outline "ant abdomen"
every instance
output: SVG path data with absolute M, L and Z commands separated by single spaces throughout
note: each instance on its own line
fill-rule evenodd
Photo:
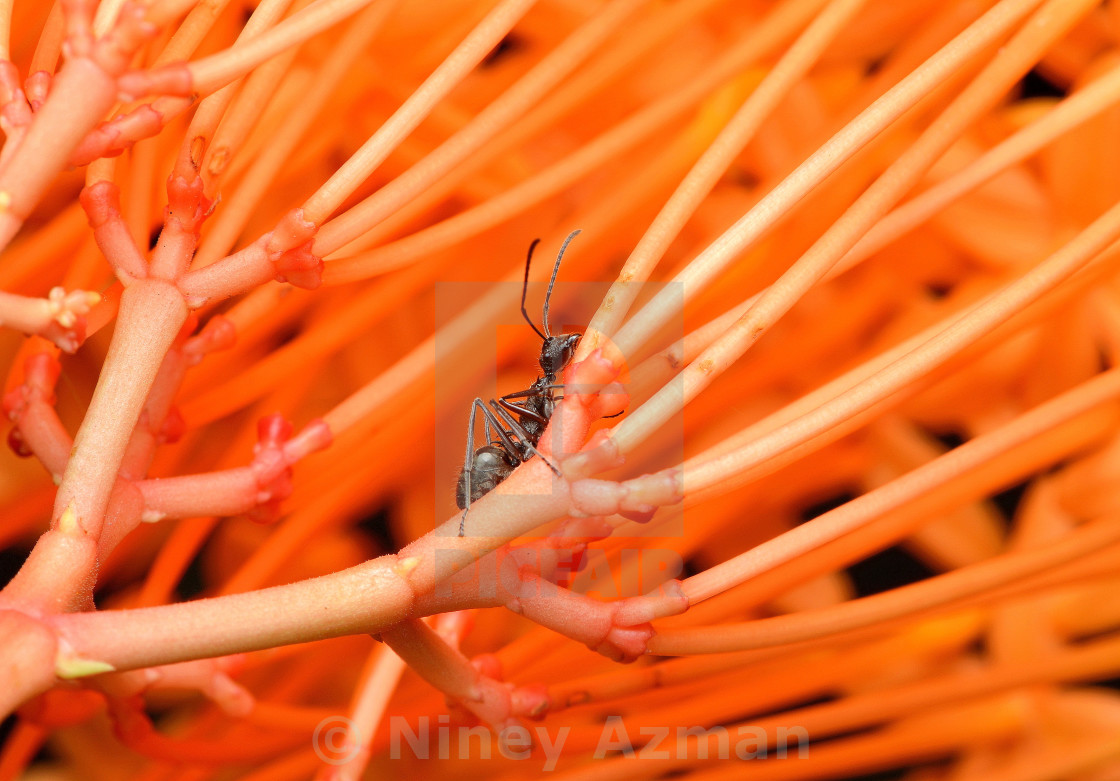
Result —
M 456 501 L 458 508 L 465 510 L 473 502 L 492 490 L 510 474 L 520 461 L 515 462 L 502 447 L 487 445 L 475 451 L 469 471 L 466 467 L 460 472 L 456 492 Z M 468 491 L 470 502 L 467 501 Z

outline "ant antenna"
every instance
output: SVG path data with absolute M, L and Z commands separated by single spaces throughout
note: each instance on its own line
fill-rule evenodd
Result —
M 556 280 L 561 261 L 566 249 L 575 236 L 582 232 L 579 228 L 569 234 L 564 241 L 560 249 L 555 263 L 554 268 L 546 294 L 543 310 L 543 322 L 545 335 L 550 337 L 548 318 L 549 306 L 550 299 L 554 284 Z
M 543 341 L 547 338 L 538 328 L 528 315 L 526 309 L 525 304 L 531 259 L 535 248 L 541 240 L 538 238 L 533 240 L 529 248 L 526 262 L 521 305 L 521 311 L 525 319 L 528 323 Z

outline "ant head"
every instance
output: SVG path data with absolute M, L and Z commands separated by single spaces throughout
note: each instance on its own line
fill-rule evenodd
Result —
M 542 370 L 548 377 L 556 377 L 571 361 L 581 337 L 579 333 L 546 337 L 542 345 L 539 361 Z

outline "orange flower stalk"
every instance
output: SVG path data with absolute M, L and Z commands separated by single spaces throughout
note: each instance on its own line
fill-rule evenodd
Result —
M 1118 437 L 1120 364 L 1120 5 L 1083 0 L 888 3 L 882 0 L 593 0 L 267 0 L 254 4 L 63 0 L 50 7 L 0 2 L 0 317 L 9 441 L 0 493 L 5 577 L 0 596 L 0 780 L 31 774 L 152 778 L 351 779 L 448 770 L 464 776 L 557 772 L 561 778 L 797 778 L 1110 779 L 1120 774 Z M 456 509 L 456 476 L 486 455 L 512 473 L 464 510 Z M 552 386 L 539 337 L 579 330 L 579 349 Z M 524 255 L 536 236 L 546 253 L 579 228 L 558 269 Z M 495 416 L 464 432 L 473 399 Z

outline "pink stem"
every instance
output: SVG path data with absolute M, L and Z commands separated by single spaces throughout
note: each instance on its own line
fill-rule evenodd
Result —
M 88 132 L 111 107 L 116 98 L 116 80 L 90 58 L 80 57 L 68 62 L 54 81 L 50 97 L 33 119 L 16 152 L 0 172 L 0 195 L 7 204 L 0 216 L 0 248 L 7 245 L 60 171 L 65 167 L 71 154 Z
M 0 657 L 5 660 L 5 685 L 0 687 L 0 714 L 8 714 L 30 697 L 51 687 L 55 682 L 53 664 L 43 664 L 43 660 L 53 660 L 57 649 L 57 640 L 50 630 L 34 619 L 20 612 L 9 610 L 0 610 Z
M 498 549 L 438 585 L 433 593 L 417 598 L 416 612 L 421 614 L 503 605 L 508 609 L 574 640 L 616 661 L 632 661 L 646 652 L 646 643 L 653 634 L 648 622 L 654 619 L 680 613 L 687 609 L 688 603 L 677 581 L 671 581 L 648 595 L 611 602 L 602 602 L 555 584 L 548 577 L 554 570 L 579 558 L 584 545 L 578 544 L 572 548 L 550 545 L 528 546 L 515 549 Z
M 167 121 L 182 113 L 194 102 L 188 98 L 160 98 L 150 103 L 142 104 L 129 112 L 102 123 L 88 133 L 71 155 L 70 165 L 83 166 L 99 158 L 119 155 L 138 141 L 155 136 L 163 129 Z
M 174 441 L 181 435 L 183 421 L 171 404 L 181 384 L 187 368 L 187 362 L 181 349 L 173 348 L 165 356 L 144 404 L 137 426 L 134 430 L 122 461 L 120 476 L 131 481 L 143 480 L 147 474 L 159 442 Z
M 258 505 L 258 489 L 256 475 L 250 466 L 201 474 L 144 480 L 136 484 L 143 496 L 145 509 L 144 520 L 153 521 L 169 518 L 185 518 L 211 515 L 226 516 L 246 513 Z
M 85 418 L 75 440 L 74 450 L 66 469 L 55 503 L 55 519 L 71 507 L 84 531 L 95 538 L 99 535 L 106 507 L 130 437 L 163 359 L 187 317 L 187 306 L 178 290 L 169 283 L 150 279 L 137 281 L 122 293 L 119 318 L 106 361 Z M 34 566 L 34 550 L 26 565 Z
M 58 615 L 45 619 L 57 631 L 68 652 L 80 658 L 107 663 L 119 671 L 354 634 L 376 634 L 411 615 L 414 594 L 403 570 L 391 554 L 333 574 L 306 581 L 246 593 L 149 608 Z
M 55 479 L 60 478 L 65 468 L 72 446 L 72 439 L 59 419 L 53 406 L 41 400 L 37 400 L 28 404 L 20 416 L 12 433 L 9 437 L 9 442 L 25 448 L 18 451 L 18 455 L 34 455 Z
M 123 284 L 128 285 L 134 280 L 146 277 L 148 273 L 148 264 L 136 244 L 120 212 L 119 189 L 113 182 L 101 180 L 87 186 L 81 191 L 80 202 L 87 215 L 97 245 Z
M 178 282 L 179 288 L 192 306 L 199 307 L 209 301 L 226 298 L 250 290 L 275 278 L 276 270 L 265 249 L 268 234 L 239 251 L 203 268 L 187 272 Z
M 72 446 L 72 439 L 61 423 L 54 408 L 56 383 L 62 367 L 54 356 L 45 352 L 31 355 L 24 361 L 24 381 L 4 395 L 2 408 L 14 425 L 9 437 L 9 444 L 20 457 L 36 455 L 56 480 L 60 479 Z
M 405 620 L 382 633 L 382 639 L 416 672 L 448 697 L 483 721 L 496 727 L 502 727 L 516 716 L 542 713 L 547 708 L 548 702 L 542 686 L 526 689 L 516 688 L 485 675 L 460 652 L 444 641 L 437 632 L 419 619 Z

